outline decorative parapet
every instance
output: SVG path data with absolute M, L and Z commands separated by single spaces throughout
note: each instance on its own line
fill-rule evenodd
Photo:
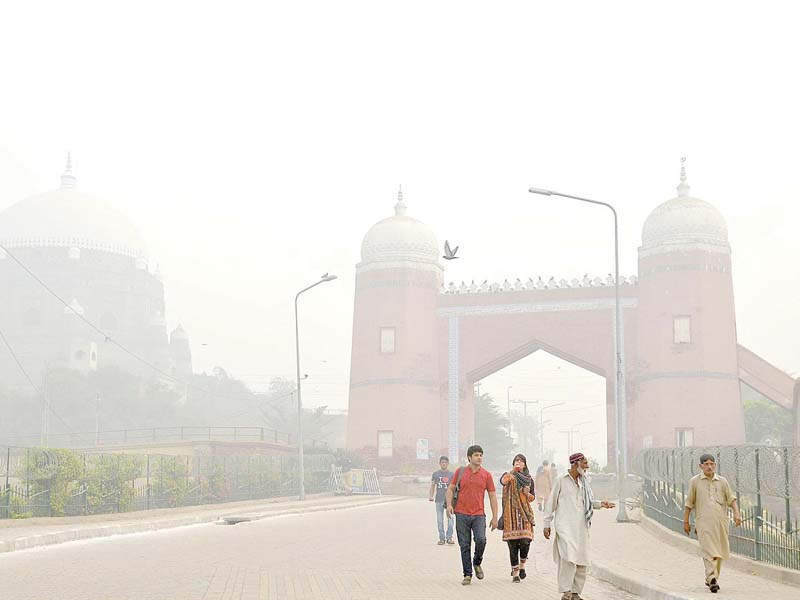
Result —
M 74 248 L 100 251 L 124 256 L 136 259 L 143 258 L 142 250 L 130 247 L 124 244 L 110 244 L 91 239 L 72 237 L 36 237 L 34 238 L 14 238 L 1 241 L 6 248 L 33 248 L 56 247 Z
M 531 277 L 525 282 L 518 278 L 513 283 L 507 279 L 500 283 L 490 283 L 486 280 L 478 285 L 474 280 L 468 285 L 463 280 L 459 286 L 452 282 L 440 290 L 442 294 L 464 294 L 497 293 L 559 289 L 568 289 L 594 287 L 613 287 L 615 283 L 614 275 L 609 274 L 605 279 L 598 277 L 590 278 L 587 274 L 580 279 L 574 278 L 569 281 L 563 278 L 557 281 L 552 277 L 546 282 L 540 277 L 534 281 Z M 627 277 L 620 276 L 620 286 L 634 286 L 639 282 L 636 275 Z

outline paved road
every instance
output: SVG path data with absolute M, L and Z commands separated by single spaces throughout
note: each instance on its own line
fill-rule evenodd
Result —
M 490 534 L 484 565 L 487 577 L 468 588 L 462 587 L 458 546 L 436 546 L 434 507 L 425 500 L 410 500 L 382 505 L 269 519 L 232 526 L 198 525 L 171 530 L 78 542 L 0 555 L 0 570 L 3 574 L 0 598 L 19 600 L 343 600 L 488 599 L 511 593 L 529 600 L 558 599 L 550 542 L 537 538 L 526 581 L 519 584 L 511 584 L 506 547 L 498 533 Z M 584 596 L 593 600 L 630 600 L 636 597 L 590 578 Z

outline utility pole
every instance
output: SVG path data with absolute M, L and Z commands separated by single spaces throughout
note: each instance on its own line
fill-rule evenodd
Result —
M 518 427 L 518 434 L 519 432 L 521 436 L 524 430 L 524 441 L 523 448 L 527 454 L 531 451 L 528 446 L 530 431 L 528 426 L 529 424 L 527 420 L 527 404 L 533 404 L 538 405 L 540 402 L 540 400 L 533 400 L 529 401 L 523 400 L 513 400 L 512 403 L 523 404 L 523 418 L 524 428 Z
M 573 434 L 578 433 L 578 429 L 572 428 L 568 430 L 561 430 L 559 431 L 567 436 L 568 444 L 568 453 L 569 455 L 573 454 Z
M 568 430 L 561 430 L 561 433 L 567 434 L 568 438 L 568 454 L 573 454 L 573 435 L 580 432 L 580 426 L 590 423 L 592 421 L 585 421 L 576 424 Z

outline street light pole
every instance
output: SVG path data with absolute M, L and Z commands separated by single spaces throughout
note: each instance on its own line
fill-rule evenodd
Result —
M 550 190 L 531 187 L 528 192 L 546 196 L 557 196 L 593 204 L 604 206 L 612 211 L 614 219 L 615 298 L 614 317 L 615 382 L 616 440 L 616 464 L 619 501 L 619 508 L 617 518 L 618 522 L 629 522 L 625 504 L 625 492 L 624 488 L 628 464 L 627 457 L 627 416 L 625 390 L 622 367 L 622 352 L 623 348 L 621 335 L 622 321 L 620 302 L 619 267 L 618 220 L 617 212 L 611 204 L 578 196 L 564 194 Z
M 299 500 L 305 500 L 304 471 L 304 449 L 301 392 L 300 359 L 299 336 L 298 301 L 301 294 L 325 282 L 331 281 L 336 279 L 337 275 L 330 275 L 326 273 L 315 283 L 299 291 L 295 298 L 295 322 L 296 344 L 296 374 L 298 429 L 297 441 L 298 449 L 298 467 L 299 473 L 298 478 L 299 494 L 298 492 Z
M 507 386 L 507 408 L 508 432 L 509 442 L 512 442 L 511 427 L 511 421 L 510 402 L 511 404 L 510 397 L 510 391 L 513 386 Z

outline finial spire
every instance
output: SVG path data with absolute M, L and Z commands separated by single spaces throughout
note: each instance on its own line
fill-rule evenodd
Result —
M 404 203 L 403 198 L 402 185 L 399 186 L 397 205 L 396 203 L 395 208 L 395 216 L 405 216 L 407 207 Z
M 67 160 L 65 170 L 61 177 L 61 190 L 66 190 L 75 188 L 76 180 L 72 172 L 72 168 L 71 153 L 68 152 L 67 156 Z
M 686 157 L 682 157 L 681 162 L 680 183 L 677 187 L 679 197 L 688 197 L 689 195 L 690 187 L 687 181 L 686 171 L 685 167 Z

